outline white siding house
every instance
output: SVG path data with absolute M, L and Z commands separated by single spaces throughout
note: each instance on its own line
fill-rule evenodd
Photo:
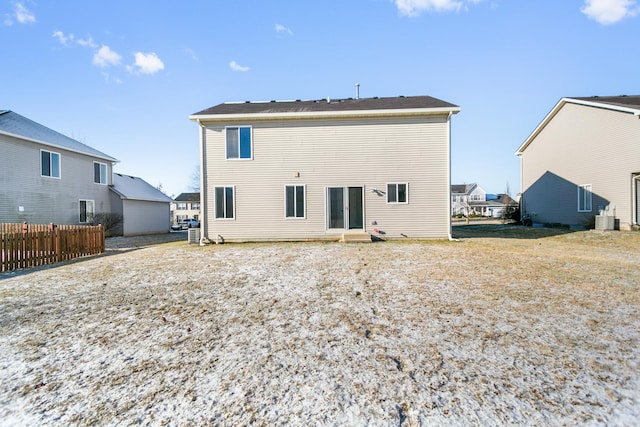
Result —
M 450 234 L 450 117 L 461 110 L 457 106 L 431 97 L 408 97 L 302 101 L 226 103 L 204 110 L 189 117 L 200 126 L 202 228 L 204 237 L 234 241 L 341 239 L 345 233 L 365 233 L 384 238 L 447 238 Z
M 615 228 L 626 229 L 636 228 L 639 224 L 640 192 L 640 96 L 618 96 L 610 97 L 562 98 L 515 153 L 521 158 L 521 176 L 522 184 L 521 213 L 530 217 L 533 223 L 546 224 L 563 224 L 573 226 L 583 226 L 593 222 L 595 216 L 612 217 Z
M 88 224 L 95 213 L 110 212 L 109 187 L 111 183 L 112 169 L 116 159 L 11 111 L 0 110 L 0 222 L 54 223 L 59 224 Z

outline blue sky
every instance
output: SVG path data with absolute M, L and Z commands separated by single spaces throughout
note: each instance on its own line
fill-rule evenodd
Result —
M 254 0 L 169 2 L 161 0 L 57 1 L 0 1 L 0 109 L 11 110 L 120 159 L 114 171 L 141 177 L 156 187 L 160 183 L 170 196 L 191 189 L 193 172 L 198 163 L 198 126 L 187 119 L 190 114 L 226 101 L 340 98 L 355 97 L 355 84 L 360 83 L 360 97 L 428 95 L 459 105 L 462 111 L 452 119 L 452 184 L 476 182 L 492 194 L 509 190 L 514 196 L 520 189 L 519 161 L 513 153 L 562 96 L 640 95 L 640 48 L 640 2 L 633 0 L 297 0 Z

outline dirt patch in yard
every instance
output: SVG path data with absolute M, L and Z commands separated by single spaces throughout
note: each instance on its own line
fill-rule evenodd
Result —
M 444 424 L 633 425 L 640 415 L 640 233 L 586 232 L 556 234 L 543 230 L 502 228 L 489 232 L 455 227 L 460 242 L 388 242 L 372 244 L 304 243 L 245 244 L 200 247 L 181 241 L 165 244 L 124 244 L 112 247 L 109 255 L 13 275 L 0 276 L 0 418 L 7 425 L 87 424 L 222 425 L 439 425 Z

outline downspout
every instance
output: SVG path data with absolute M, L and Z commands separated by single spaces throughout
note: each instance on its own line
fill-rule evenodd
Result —
M 206 129 L 199 118 L 197 121 L 200 129 L 199 142 L 200 148 L 199 152 L 200 156 L 200 205 L 201 217 L 200 221 L 201 225 L 201 241 L 208 236 L 208 208 L 207 210 L 208 202 L 208 193 L 206 185 L 207 181 L 206 144 Z
M 450 120 L 453 113 L 452 111 L 449 111 L 447 119 L 448 127 L 448 163 L 447 202 L 448 240 L 451 241 L 458 241 L 458 239 L 454 239 L 452 235 L 451 209 L 451 124 Z

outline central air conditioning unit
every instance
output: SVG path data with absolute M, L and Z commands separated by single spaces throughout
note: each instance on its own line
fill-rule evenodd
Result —
M 614 216 L 602 215 L 596 215 L 595 218 L 595 229 L 598 230 L 614 230 L 615 224 L 615 218 Z
M 191 244 L 198 244 L 200 240 L 200 228 L 189 228 L 188 231 L 188 243 Z

